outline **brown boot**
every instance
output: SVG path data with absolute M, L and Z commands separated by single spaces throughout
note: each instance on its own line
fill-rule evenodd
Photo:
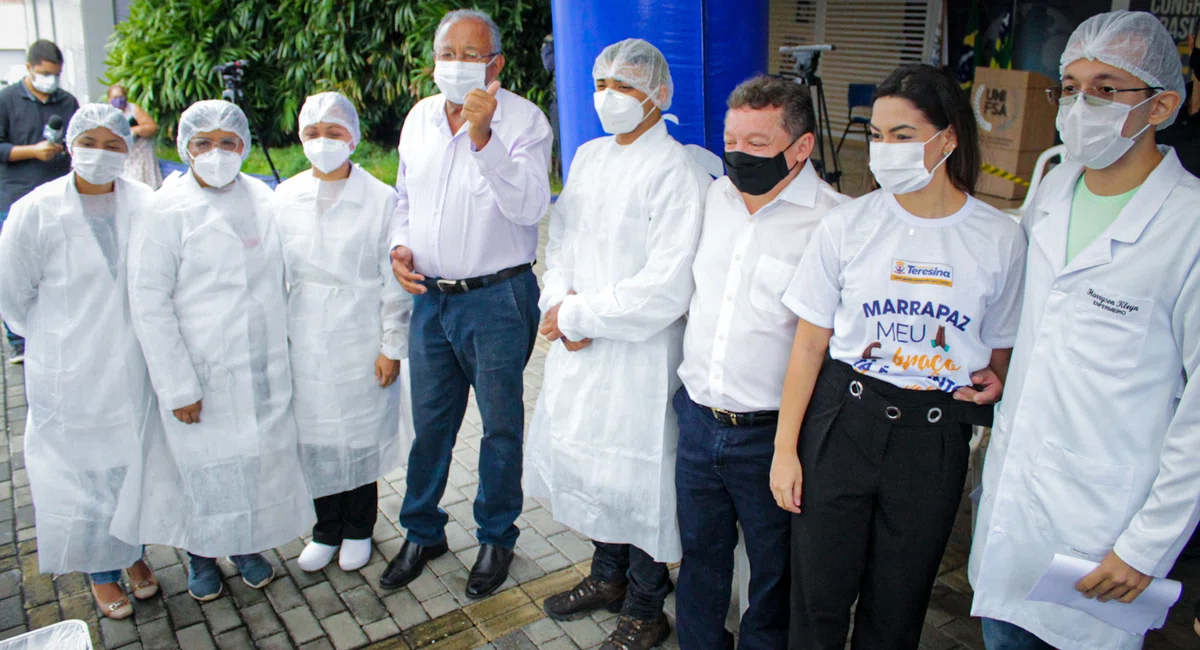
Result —
M 671 631 L 670 624 L 665 613 L 661 613 L 655 620 L 641 620 L 622 615 L 619 619 L 615 630 L 600 647 L 599 650 L 648 650 L 659 647 L 670 637 Z
M 593 611 L 602 608 L 614 613 L 619 612 L 624 604 L 626 595 L 627 583 L 603 582 L 595 580 L 589 576 L 583 580 L 570 590 L 547 598 L 544 602 L 543 609 L 551 619 L 559 621 L 570 621 L 582 618 Z

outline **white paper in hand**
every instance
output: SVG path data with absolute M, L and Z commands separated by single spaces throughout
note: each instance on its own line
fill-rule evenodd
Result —
M 1089 560 L 1059 554 L 1055 555 L 1050 565 L 1029 593 L 1026 600 L 1056 603 L 1082 611 L 1103 622 L 1135 635 L 1144 635 L 1147 630 L 1161 628 L 1165 623 L 1168 610 L 1180 597 L 1182 585 L 1176 581 L 1163 578 L 1154 578 L 1148 588 L 1133 602 L 1126 604 L 1115 600 L 1103 602 L 1097 599 L 1088 599 L 1075 589 L 1076 583 L 1100 565 Z

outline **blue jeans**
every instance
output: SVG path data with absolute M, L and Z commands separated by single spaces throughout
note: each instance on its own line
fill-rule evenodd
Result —
M 118 569 L 118 570 L 99 572 L 89 574 L 91 581 L 94 585 L 104 585 L 119 582 L 122 576 L 122 570 Z
M 1032 633 L 1014 624 L 1002 620 L 987 618 L 981 618 L 984 643 L 987 650 L 1054 650 L 1053 646 L 1047 643 Z
M 8 327 L 6 323 L 3 325 L 6 337 L 9 344 L 17 353 L 24 353 L 25 339 L 19 335 L 12 332 Z
M 12 332 L 8 329 L 7 323 L 3 325 L 6 337 L 11 347 L 18 352 L 23 353 L 24 349 L 24 338 Z M 3 225 L 6 220 L 8 213 L 7 211 L 3 212 L 0 212 L 0 232 L 3 228 Z
M 119 582 L 122 576 L 122 569 L 117 569 L 117 570 L 97 572 L 89 574 L 89 578 L 94 585 L 101 585 Z
M 782 650 L 787 648 L 789 612 L 790 560 L 790 514 L 777 506 L 769 487 L 769 475 L 774 449 L 775 425 L 732 427 L 717 421 L 706 408 L 694 402 L 683 387 L 673 398 L 680 429 L 676 470 L 677 505 L 683 553 L 676 599 L 679 642 L 682 650 L 734 649 L 732 636 L 724 629 L 733 583 L 734 551 L 738 541 L 737 524 L 741 524 L 751 569 L 747 612 L 741 619 L 738 650 Z
M 446 488 L 454 444 L 468 404 L 469 390 L 474 387 L 483 427 L 479 464 L 479 488 L 473 507 L 480 543 L 512 549 L 520 533 L 514 523 L 523 508 L 522 475 L 524 417 L 523 372 L 534 347 L 539 319 L 538 301 L 540 293 L 532 270 L 508 280 L 462 294 L 447 294 L 434 290 L 414 297 L 409 350 L 415 438 L 408 461 L 407 488 L 399 519 L 409 541 L 426 547 L 442 542 L 448 514 L 437 506 Z

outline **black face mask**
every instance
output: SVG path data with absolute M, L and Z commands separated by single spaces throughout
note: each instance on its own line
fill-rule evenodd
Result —
M 727 174 L 736 189 L 746 194 L 757 196 L 769 192 L 795 168 L 788 167 L 784 152 L 794 144 L 798 138 L 782 151 L 774 157 L 761 157 L 738 151 L 727 151 L 722 155 Z

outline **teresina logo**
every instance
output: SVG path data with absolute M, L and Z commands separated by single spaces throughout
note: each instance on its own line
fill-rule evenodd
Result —
M 953 267 L 949 265 L 898 260 L 893 260 L 890 280 L 918 284 L 931 284 L 949 287 L 953 286 Z

